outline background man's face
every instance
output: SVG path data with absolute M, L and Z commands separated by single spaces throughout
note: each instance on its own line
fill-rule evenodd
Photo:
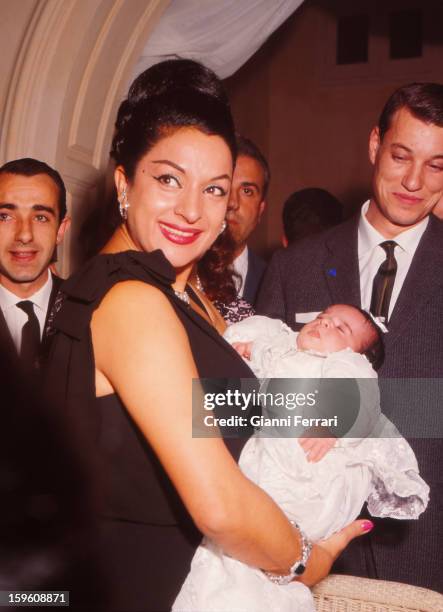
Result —
M 427 124 L 414 117 L 405 107 L 396 112 L 392 118 L 390 127 L 381 142 L 377 127 L 371 133 L 369 147 L 370 160 L 374 165 L 373 194 L 367 215 L 368 221 L 386 237 L 393 237 L 402 231 L 417 224 L 429 214 L 443 195 L 443 128 L 432 124 Z
M 65 218 L 59 225 L 59 210 L 58 206 L 59 192 L 58 187 L 47 174 L 39 174 L 31 177 L 9 174 L 0 174 L 0 281 L 5 287 L 18 295 L 25 293 L 31 294 L 43 286 L 47 278 L 47 269 L 51 261 L 55 247 L 62 239 L 69 220 Z
M 241 155 L 237 159 L 232 182 L 230 200 L 228 207 L 227 219 L 232 234 L 237 245 L 243 247 L 246 243 L 249 236 L 256 227 L 265 207 L 265 201 L 263 200 L 264 174 L 262 167 L 259 162 L 253 158 Z

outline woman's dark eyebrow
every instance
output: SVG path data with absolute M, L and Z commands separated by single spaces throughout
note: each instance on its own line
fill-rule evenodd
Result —
M 173 162 L 169 160 L 152 160 L 151 164 L 152 163 L 157 164 L 164 164 L 168 165 L 172 167 L 183 174 L 186 174 L 186 171 L 178 165 Z M 225 174 L 214 177 L 209 180 L 211 181 L 220 180 L 222 179 L 231 180 L 230 176 L 226 174 Z
M 152 163 L 159 164 L 164 164 L 168 165 L 172 167 L 183 174 L 185 174 L 185 170 L 178 165 L 173 162 L 169 160 L 152 160 L 151 164 Z

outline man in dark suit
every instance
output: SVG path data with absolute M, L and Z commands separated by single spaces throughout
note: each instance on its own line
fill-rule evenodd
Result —
M 50 266 L 54 259 L 57 245 L 61 243 L 71 220 L 66 215 L 66 190 L 59 173 L 43 162 L 29 158 L 8 162 L 0 168 L 0 338 L 12 357 L 18 354 L 25 365 L 32 368 L 38 360 L 46 318 L 62 280 L 50 273 Z
M 294 330 L 333 303 L 349 303 L 383 315 L 389 331 L 385 335 L 385 361 L 379 372 L 381 388 L 382 409 L 408 438 L 416 454 L 421 473 L 430 486 L 430 505 L 418 521 L 380 520 L 366 543 L 356 544 L 339 560 L 338 569 L 346 573 L 411 583 L 443 591 L 442 567 L 443 563 L 443 479 L 441 466 L 443 458 L 443 435 L 441 401 L 443 397 L 443 223 L 431 214 L 443 194 L 443 84 L 412 84 L 399 89 L 389 99 L 369 139 L 369 158 L 374 167 L 373 194 L 358 216 L 317 236 L 310 237 L 276 254 L 269 265 L 258 303 L 258 312 L 285 320 Z
M 234 172 L 227 218 L 230 230 L 236 244 L 233 266 L 239 278 L 238 294 L 251 304 L 255 304 L 257 294 L 266 266 L 266 262 L 247 246 L 247 241 L 259 222 L 266 205 L 266 199 L 270 178 L 269 166 L 264 156 L 253 142 L 241 136 L 237 136 L 238 155 Z

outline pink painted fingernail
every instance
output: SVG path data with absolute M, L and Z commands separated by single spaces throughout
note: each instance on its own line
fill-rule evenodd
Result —
M 371 521 L 367 520 L 362 523 L 362 529 L 364 532 L 368 532 L 372 530 L 374 528 L 374 524 Z

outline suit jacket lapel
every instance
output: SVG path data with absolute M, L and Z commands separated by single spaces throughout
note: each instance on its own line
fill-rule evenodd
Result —
M 358 256 L 358 221 L 359 215 L 342 224 L 335 229 L 326 240 L 327 257 L 324 263 L 324 267 L 323 271 L 331 298 L 331 303 L 345 303 L 361 307 L 361 301 Z
M 45 331 L 47 327 L 48 319 L 55 301 L 56 297 L 63 282 L 63 279 L 51 273 L 53 284 L 49 300 L 48 305 L 45 321 L 44 330 Z
M 427 302 L 443 283 L 443 251 L 442 247 L 443 239 L 443 223 L 430 215 L 429 224 L 418 246 L 407 275 L 393 310 L 389 323 L 389 340 L 390 344 L 406 330 L 411 319 L 426 301 Z
M 17 357 L 17 352 L 11 335 L 7 324 L 2 311 L 0 307 L 0 345 L 5 353 L 9 355 Z
M 247 273 L 245 279 L 245 285 L 243 291 L 243 296 L 246 301 L 252 303 L 253 286 L 255 282 L 255 278 L 256 272 L 255 267 L 255 263 L 254 259 L 252 255 L 252 251 L 248 248 L 248 266 Z
M 43 331 L 41 344 L 40 351 L 40 360 L 42 364 L 49 354 L 49 352 L 52 340 L 52 337 L 48 336 L 48 323 L 54 303 L 59 292 L 61 286 L 63 282 L 63 279 L 51 273 L 53 282 L 53 284 L 48 304 Z

